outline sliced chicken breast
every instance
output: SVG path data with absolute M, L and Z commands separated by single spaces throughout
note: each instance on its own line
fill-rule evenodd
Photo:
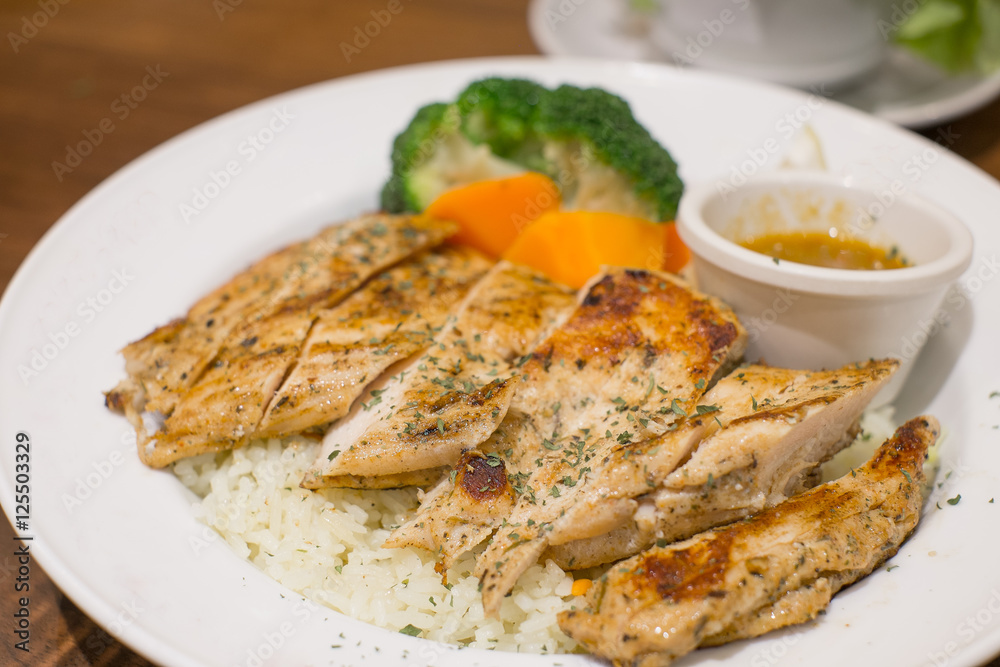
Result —
M 516 363 L 572 309 L 572 292 L 523 267 L 501 261 L 469 293 L 449 325 L 436 335 L 427 349 L 387 371 L 353 407 L 350 413 L 327 433 L 321 453 L 302 483 L 308 488 L 317 488 L 350 480 L 353 486 L 357 480 L 399 475 L 455 464 L 463 450 L 474 448 L 491 435 L 507 413 L 520 374 Z
M 323 230 L 318 236 L 271 255 L 196 303 L 185 319 L 177 320 L 123 349 L 129 378 L 107 395 L 107 406 L 124 411 L 137 430 L 140 458 L 150 466 L 161 467 L 185 456 L 225 448 L 241 441 L 263 413 L 290 364 L 297 358 L 303 340 L 318 313 L 344 299 L 368 278 L 412 254 L 442 242 L 454 229 L 454 224 L 427 219 L 373 214 Z M 228 415 L 215 430 L 220 414 Z
M 258 430 L 259 436 L 283 436 L 328 424 L 346 414 L 354 400 L 390 365 L 428 347 L 432 336 L 445 325 L 448 314 L 492 265 L 491 261 L 471 249 L 447 246 L 424 252 L 375 277 L 337 306 L 320 313 L 311 329 L 302 354 L 270 404 Z
M 689 415 L 675 430 L 660 437 L 617 449 L 576 492 L 574 503 L 552 526 L 548 556 L 567 569 L 584 568 L 625 558 L 656 543 L 665 544 L 744 517 L 775 504 L 817 483 L 819 465 L 854 440 L 862 412 L 899 366 L 895 359 L 854 364 L 832 371 L 799 371 L 756 365 L 741 367 L 719 382 L 704 398 L 703 414 Z M 609 514 L 607 522 L 595 519 Z
M 560 613 L 559 627 L 593 653 L 621 666 L 663 667 L 696 648 L 754 636 L 817 617 L 837 591 L 863 577 L 893 555 L 918 523 L 922 500 L 923 462 L 940 429 L 933 417 L 920 417 L 907 422 L 881 447 L 867 464 L 841 479 L 814 488 L 740 522 L 697 535 L 676 545 L 651 549 L 614 566 L 589 590 L 586 609 Z
M 700 396 L 712 382 L 742 354 L 746 336 L 732 312 L 718 301 L 696 293 L 673 276 L 645 271 L 611 269 L 583 290 L 581 301 L 573 315 L 534 351 L 520 369 L 521 380 L 505 424 L 480 450 L 501 460 L 518 500 L 507 515 L 494 506 L 487 511 L 476 507 L 476 495 L 448 480 L 422 504 L 415 518 L 393 533 L 388 545 L 412 544 L 432 549 L 449 561 L 500 527 L 499 531 L 479 561 L 486 610 L 492 612 L 519 576 L 548 544 L 548 529 L 564 508 L 560 497 L 570 494 L 615 447 L 664 433 L 684 410 L 695 411 Z

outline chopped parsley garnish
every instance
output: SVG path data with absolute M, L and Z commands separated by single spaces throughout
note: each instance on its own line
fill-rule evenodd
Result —
M 399 630 L 400 633 L 406 635 L 413 637 L 419 636 L 423 631 L 423 630 L 411 624 L 407 624 L 406 626 Z
M 957 494 L 954 498 L 951 498 L 946 501 L 948 504 L 953 506 L 958 504 L 960 502 L 961 498 L 961 494 Z

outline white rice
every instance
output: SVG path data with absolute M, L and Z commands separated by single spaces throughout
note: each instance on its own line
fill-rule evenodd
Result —
M 530 567 L 502 604 L 499 619 L 484 618 L 478 579 L 472 575 L 476 555 L 467 553 L 448 573 L 448 588 L 434 569 L 437 560 L 431 552 L 415 548 L 383 549 L 380 545 L 417 505 L 416 490 L 365 491 L 333 489 L 316 492 L 299 488 L 299 482 L 317 454 L 318 444 L 302 438 L 259 440 L 245 447 L 222 455 L 209 454 L 176 463 L 174 473 L 203 500 L 194 506 L 197 517 L 218 532 L 237 553 L 292 590 L 354 618 L 397 632 L 409 626 L 420 630 L 420 637 L 479 648 L 538 653 L 573 652 L 578 645 L 558 629 L 556 614 L 583 601 L 571 595 L 572 577 L 550 561 Z
M 558 629 L 556 613 L 583 604 L 583 598 L 571 596 L 573 577 L 550 561 L 530 567 L 501 605 L 500 619 L 484 618 L 478 579 L 472 575 L 476 553 L 465 554 L 448 573 L 448 587 L 434 568 L 437 561 L 431 552 L 415 548 L 385 549 L 381 546 L 393 528 L 401 524 L 418 505 L 416 489 L 369 491 L 338 489 L 312 491 L 299 488 L 299 482 L 317 454 L 319 444 L 304 438 L 257 440 L 246 447 L 222 454 L 209 454 L 178 462 L 173 468 L 180 481 L 203 499 L 193 507 L 198 518 L 219 533 L 235 552 L 290 589 L 349 616 L 390 630 L 419 629 L 420 637 L 479 648 L 538 653 L 558 653 L 578 651 L 578 645 Z M 862 420 L 862 431 L 855 443 L 823 466 L 823 480 L 834 479 L 863 464 L 895 428 L 891 407 L 866 412 Z

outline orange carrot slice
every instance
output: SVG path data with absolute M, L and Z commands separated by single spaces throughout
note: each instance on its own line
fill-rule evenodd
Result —
M 691 254 L 689 249 L 681 239 L 677 232 L 675 223 L 672 222 L 668 223 L 664 223 L 666 227 L 663 253 L 664 253 L 663 269 L 677 273 L 691 260 Z
M 444 192 L 426 208 L 425 214 L 437 218 L 454 221 L 459 224 L 461 230 L 449 240 L 453 243 L 470 246 L 494 257 L 499 257 L 513 242 L 521 230 L 543 214 L 558 209 L 560 202 L 559 190 L 553 181 L 545 175 L 533 171 L 512 177 L 476 182 Z
M 503 256 L 506 259 L 538 269 L 553 279 L 578 288 L 599 271 L 603 264 L 645 269 L 662 269 L 667 226 L 643 219 L 605 212 L 572 211 L 547 213 L 525 228 Z
M 585 595 L 591 587 L 593 583 L 591 579 L 578 579 L 573 582 L 571 590 L 571 595 L 578 596 Z

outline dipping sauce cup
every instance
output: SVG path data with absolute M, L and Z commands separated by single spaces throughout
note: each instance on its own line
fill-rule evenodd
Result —
M 698 288 L 729 303 L 750 333 L 747 359 L 784 367 L 809 369 L 834 368 L 871 358 L 895 357 L 902 361 L 898 372 L 872 403 L 872 408 L 891 402 L 899 392 L 926 337 L 925 323 L 936 315 L 950 286 L 971 263 L 973 243 L 971 233 L 955 216 L 916 195 L 904 194 L 885 206 L 874 191 L 844 185 L 839 179 L 820 172 L 786 172 L 762 175 L 737 188 L 710 184 L 690 189 L 681 202 L 677 222 L 679 235 L 690 248 Z M 765 233 L 816 232 L 848 236 L 881 248 L 892 248 L 909 262 L 905 268 L 874 270 L 835 269 L 778 260 L 738 245 L 748 237 Z

